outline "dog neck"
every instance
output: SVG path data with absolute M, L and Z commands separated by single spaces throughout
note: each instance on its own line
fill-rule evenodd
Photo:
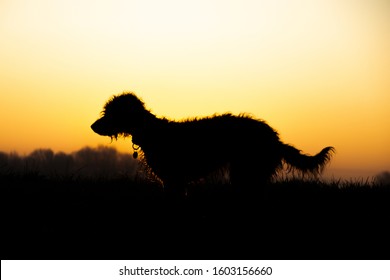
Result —
M 168 120 L 157 118 L 153 113 L 147 112 L 142 119 L 142 121 L 137 126 L 133 128 L 131 133 L 132 137 L 132 142 L 138 146 L 143 147 L 147 146 L 147 144 L 151 139 L 155 139 L 161 136 L 161 131 L 164 127 Z

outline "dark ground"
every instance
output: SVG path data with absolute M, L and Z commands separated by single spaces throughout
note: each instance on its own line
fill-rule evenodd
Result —
M 2 216 L 1 259 L 390 259 L 390 232 L 389 228 L 390 200 L 390 186 L 374 186 L 363 183 L 328 183 L 297 181 L 288 181 L 266 185 L 262 193 L 241 194 L 233 191 L 229 185 L 200 185 L 191 187 L 187 196 L 177 199 L 168 198 L 158 184 L 137 183 L 129 179 L 93 180 L 66 178 L 48 179 L 37 175 L 23 176 L 1 175 L 0 180 Z

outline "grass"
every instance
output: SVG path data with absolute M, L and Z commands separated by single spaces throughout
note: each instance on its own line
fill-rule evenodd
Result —
M 168 197 L 160 184 L 136 179 L 124 175 L 113 178 L 82 178 L 75 176 L 43 176 L 38 173 L 16 174 L 9 172 L 0 176 L 2 209 L 2 258 L 48 258 L 92 259 L 99 258 L 131 259 L 200 258 L 204 259 L 247 258 L 265 259 L 316 258 L 377 258 L 388 257 L 388 226 L 390 195 L 390 186 L 384 186 L 365 181 L 331 181 L 285 179 L 271 183 L 248 195 L 236 191 L 229 184 L 207 183 L 189 186 L 187 196 L 176 198 Z

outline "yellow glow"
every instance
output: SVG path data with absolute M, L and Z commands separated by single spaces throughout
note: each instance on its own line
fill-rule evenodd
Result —
M 101 144 L 114 145 L 124 152 L 130 150 L 131 142 L 121 140 L 117 143 L 110 144 L 110 139 L 95 135 L 88 126 L 98 117 L 104 103 L 112 95 L 128 90 L 137 92 L 155 114 L 175 119 L 230 111 L 234 113 L 247 112 L 265 120 L 280 133 L 281 139 L 308 153 L 315 153 L 324 146 L 333 145 L 338 150 L 328 174 L 344 175 L 336 170 L 360 169 L 371 175 L 390 168 L 390 6 L 388 1 L 316 0 L 312 1 L 284 0 L 250 1 L 203 0 L 81 1 L 8 0 L 0 2 L 0 32 L 2 40 L 0 47 L 0 127 L 1 135 L 0 150 L 26 153 L 38 147 L 48 147 L 69 152 L 86 145 L 94 146 Z

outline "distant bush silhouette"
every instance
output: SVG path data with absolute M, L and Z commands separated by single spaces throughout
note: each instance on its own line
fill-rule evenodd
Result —
M 278 133 L 263 121 L 244 114 L 236 116 L 231 114 L 215 115 L 210 117 L 189 119 L 181 122 L 172 121 L 165 118 L 158 118 L 145 108 L 144 104 L 134 93 L 124 93 L 113 97 L 105 104 L 102 117 L 92 124 L 93 131 L 101 135 L 116 138 L 120 136 L 132 136 L 132 142 L 141 148 L 148 164 L 156 175 L 168 186 L 177 187 L 192 181 L 205 177 L 212 172 L 222 167 L 228 167 L 230 171 L 230 180 L 233 186 L 250 187 L 266 182 L 282 169 L 283 163 L 302 174 L 319 174 L 334 152 L 334 147 L 327 147 L 314 156 L 305 155 L 292 146 L 282 143 L 278 137 Z
M 385 171 L 380 173 L 375 177 L 376 183 L 377 183 L 381 185 L 390 185 L 390 173 L 389 171 Z
M 138 164 L 130 155 L 119 152 L 111 147 L 100 146 L 96 148 L 87 147 L 83 148 L 78 151 L 68 154 L 61 152 L 55 153 L 50 149 L 37 149 L 25 156 L 21 156 L 16 153 L 7 154 L 2 152 L 0 154 L 0 175 L 8 175 L 12 174 L 18 176 L 40 176 L 52 179 L 70 178 L 77 179 L 112 179 L 116 177 L 124 176 L 132 178 L 136 175 Z

